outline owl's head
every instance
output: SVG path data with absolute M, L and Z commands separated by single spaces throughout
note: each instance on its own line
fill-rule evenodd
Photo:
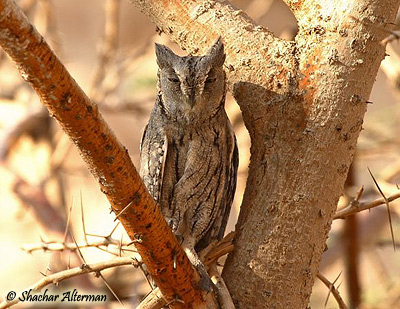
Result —
M 224 48 L 221 39 L 218 39 L 210 49 L 206 55 L 200 56 L 187 56 L 181 57 L 175 54 L 167 47 L 163 45 L 156 44 L 156 55 L 159 68 L 158 75 L 158 86 L 164 108 L 168 116 L 176 121 L 201 121 L 211 116 L 224 104 L 225 88 L 225 74 L 223 68 L 223 64 L 225 59 Z

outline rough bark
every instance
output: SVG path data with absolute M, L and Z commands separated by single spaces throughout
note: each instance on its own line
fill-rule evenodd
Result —
M 162 292 L 165 299 L 175 308 L 206 308 L 203 292 L 198 287 L 199 277 L 170 230 L 155 202 L 146 189 L 130 159 L 126 149 L 121 145 L 103 119 L 97 107 L 84 93 L 69 74 L 42 37 L 28 21 L 13 0 L 0 0 L 0 45 L 17 65 L 23 78 L 31 85 L 51 114 L 59 123 L 80 151 L 92 174 L 98 180 L 102 191 L 110 202 L 112 209 L 117 215 L 141 256 L 148 269 Z
M 299 32 L 294 42 L 287 42 L 276 38 L 267 30 L 257 25 L 245 14 L 231 6 L 227 1 L 182 1 L 130 0 L 140 9 L 164 32 L 189 52 L 201 53 L 220 35 L 224 40 L 227 54 L 226 65 L 229 86 L 242 110 L 245 123 L 251 137 L 251 161 L 245 194 L 236 229 L 235 249 L 228 259 L 224 271 L 224 277 L 238 308 L 306 308 L 338 199 L 341 194 L 367 107 L 367 101 L 385 49 L 380 43 L 387 33 L 379 29 L 393 21 L 399 5 L 399 0 L 369 1 L 322 1 L 286 1 L 298 20 Z

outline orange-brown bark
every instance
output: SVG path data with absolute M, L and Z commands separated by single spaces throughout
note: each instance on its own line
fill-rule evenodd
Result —
M 119 218 L 128 234 L 135 244 L 150 272 L 155 279 L 166 300 L 175 308 L 201 308 L 204 303 L 201 291 L 197 290 L 198 275 L 175 239 L 154 201 L 148 193 L 129 157 L 128 152 L 119 142 L 100 114 L 98 108 L 84 93 L 37 31 L 28 21 L 13 0 L 1 0 L 0 5 L 0 44 L 17 65 L 23 78 L 31 85 L 49 111 L 51 116 L 56 119 L 80 151 L 92 174 L 99 182 L 102 191 L 107 197 L 115 214 L 119 214 L 129 203 L 130 205 Z M 184 303 L 172 301 L 176 298 L 181 299 Z M 178 267 L 174 269 L 174 259 Z

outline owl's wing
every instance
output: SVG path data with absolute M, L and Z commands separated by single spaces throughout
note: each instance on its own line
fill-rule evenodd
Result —
M 196 246 L 196 251 L 198 252 L 202 250 L 215 240 L 220 240 L 223 238 L 230 213 L 233 201 L 236 188 L 237 173 L 238 165 L 238 160 L 239 158 L 237 145 L 236 138 L 231 127 L 230 123 L 227 123 L 231 130 L 230 143 L 229 149 L 230 149 L 229 161 L 230 163 L 227 173 L 228 174 L 227 181 L 225 184 L 226 188 L 225 190 L 226 194 L 225 198 L 214 221 L 212 225 L 205 235 L 199 241 Z
M 167 146 L 168 144 L 166 136 L 162 128 L 153 124 L 153 120 L 150 120 L 145 129 L 142 138 L 140 146 L 140 174 L 149 192 L 156 201 L 159 202 L 161 197 L 161 190 L 165 164 L 165 160 L 167 155 Z
M 217 239 L 220 240 L 223 238 L 230 213 L 236 189 L 237 177 L 237 172 L 239 160 L 238 150 L 237 143 L 235 135 L 233 135 L 233 149 L 230 168 L 229 171 L 229 179 L 228 184 L 226 204 L 222 219 L 222 221 L 217 235 Z

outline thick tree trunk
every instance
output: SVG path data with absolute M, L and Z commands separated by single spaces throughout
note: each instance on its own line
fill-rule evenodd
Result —
M 341 194 L 367 107 L 367 101 L 385 49 L 380 42 L 387 34 L 381 29 L 393 21 L 399 5 L 399 0 L 369 1 L 321 1 L 286 1 L 298 20 L 299 32 L 294 42 L 287 42 L 276 38 L 226 1 L 150 1 L 131 0 L 156 23 L 158 27 L 190 52 L 201 53 L 220 35 L 225 42 L 227 54 L 226 64 L 229 86 L 242 110 L 245 123 L 251 137 L 251 160 L 248 181 L 236 231 L 235 250 L 229 257 L 224 270 L 224 277 L 238 308 L 306 308 L 338 199 Z

